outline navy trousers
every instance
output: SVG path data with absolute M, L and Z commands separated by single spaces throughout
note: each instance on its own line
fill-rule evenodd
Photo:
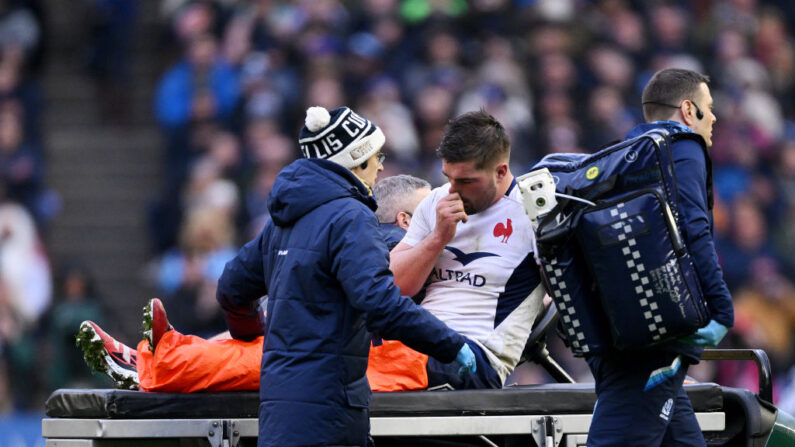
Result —
M 469 345 L 476 357 L 476 372 L 473 374 L 458 375 L 458 370 L 460 366 L 457 362 L 453 362 L 445 364 L 429 356 L 426 368 L 429 383 L 427 387 L 431 388 L 442 385 L 448 384 L 455 389 L 487 389 L 502 388 L 503 384 L 499 376 L 493 368 L 479 346 L 473 342 L 467 340 L 467 344 Z
M 627 447 L 688 446 L 706 447 L 706 443 L 697 421 L 690 401 L 682 386 L 688 366 L 676 353 L 657 352 L 643 355 L 632 354 L 609 356 L 592 356 L 586 360 L 594 376 L 598 400 L 595 406 L 587 441 L 588 447 L 618 446 Z

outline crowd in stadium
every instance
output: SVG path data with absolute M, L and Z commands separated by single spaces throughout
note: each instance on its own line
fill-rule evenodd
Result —
M 708 74 L 717 116 L 712 151 L 716 197 L 715 234 L 724 276 L 734 298 L 736 323 L 723 346 L 763 348 L 772 357 L 776 399 L 785 410 L 795 411 L 795 283 L 795 35 L 795 5 L 786 0 L 675 1 L 475 0 L 307 0 L 197 1 L 171 0 L 161 3 L 163 57 L 172 57 L 152 97 L 153 111 L 163 136 L 164 188 L 147 211 L 152 235 L 152 281 L 168 309 L 173 324 L 183 332 L 210 335 L 226 328 L 215 298 L 215 281 L 238 247 L 258 233 L 268 219 L 266 204 L 270 187 L 281 168 L 300 156 L 296 139 L 306 108 L 315 104 L 331 109 L 346 104 L 379 125 L 386 135 L 384 177 L 402 172 L 420 176 L 439 186 L 444 180 L 435 151 L 447 120 L 463 112 L 483 108 L 502 122 L 511 135 L 513 172 L 523 174 L 541 157 L 552 152 L 592 152 L 622 137 L 641 120 L 640 91 L 654 71 L 671 65 Z M 3 287 L 0 291 L 0 411 L 42 402 L 9 397 L 22 372 L 36 370 L 49 378 L 35 382 L 44 397 L 53 388 L 86 381 L 79 352 L 51 335 L 73 301 L 81 312 L 97 312 L 88 272 L 74 266 L 54 290 L 12 291 L 21 280 L 8 265 L 12 219 L 24 221 L 33 245 L 56 208 L 43 183 L 45 162 L 40 147 L 40 92 L 29 73 L 36 64 L 37 23 L 32 10 L 20 7 L 16 14 L 0 13 L 0 255 Z M 691 371 L 695 378 L 755 389 L 755 367 L 741 363 L 707 363 Z M 50 343 L 50 352 L 79 366 L 48 372 L 40 368 L 32 343 Z M 584 381 L 588 371 L 554 343 L 555 353 Z M 546 379 L 534 368 L 519 368 L 512 379 L 524 383 Z M 41 275 L 50 275 L 46 262 L 32 258 L 41 248 L 26 248 Z M 19 298 L 22 293 L 47 295 L 32 300 Z

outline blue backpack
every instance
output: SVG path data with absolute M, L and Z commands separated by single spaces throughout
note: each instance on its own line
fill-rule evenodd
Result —
M 545 157 L 533 168 L 535 172 L 546 167 L 554 182 L 558 202 L 546 214 L 539 216 L 536 230 L 537 256 L 548 291 L 558 309 L 565 334 L 574 353 L 580 355 L 609 351 L 641 349 L 691 334 L 709 321 L 709 313 L 692 260 L 682 235 L 683 224 L 678 209 L 678 193 L 671 150 L 672 142 L 678 138 L 701 138 L 691 133 L 670 133 L 664 129 L 655 129 L 635 138 L 626 140 L 590 155 L 572 154 L 555 154 Z

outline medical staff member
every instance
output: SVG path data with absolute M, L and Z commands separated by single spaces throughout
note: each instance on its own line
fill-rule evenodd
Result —
M 639 125 L 630 131 L 626 138 L 633 138 L 653 129 L 664 128 L 672 134 L 674 166 L 679 198 L 678 206 L 684 222 L 683 234 L 711 314 L 711 321 L 692 336 L 631 354 L 614 352 L 586 357 L 595 379 L 596 392 L 598 397 L 587 441 L 588 447 L 607 446 L 706 446 L 689 399 L 682 386 L 689 365 L 699 362 L 704 346 L 716 346 L 733 324 L 733 305 L 719 265 L 713 239 L 712 192 L 711 161 L 708 153 L 712 143 L 712 127 L 716 120 L 708 77 L 693 71 L 681 69 L 665 69 L 655 73 L 642 92 L 643 113 L 647 123 Z

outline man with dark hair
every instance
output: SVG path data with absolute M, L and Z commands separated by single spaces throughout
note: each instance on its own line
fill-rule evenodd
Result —
M 477 171 L 486 171 L 490 169 L 497 169 L 496 173 L 506 188 L 513 184 L 513 177 L 508 168 L 510 153 L 510 144 L 508 136 L 502 125 L 492 115 L 482 112 L 465 114 L 451 121 L 437 150 L 437 155 L 443 160 L 443 173 L 450 179 L 450 174 L 445 170 L 445 166 L 452 168 L 473 168 Z M 458 194 L 463 204 L 465 213 L 472 214 L 482 211 L 495 202 L 497 182 L 480 182 L 484 188 L 479 188 L 468 179 L 460 183 L 464 185 L 469 185 L 467 194 Z
M 444 162 L 455 163 L 473 161 L 477 169 L 482 169 L 488 165 L 495 164 L 498 160 L 510 158 L 510 141 L 504 128 L 494 117 L 484 112 L 480 111 L 465 114 L 449 122 L 447 129 L 436 153 Z
M 644 89 L 642 95 L 642 102 L 644 119 L 648 123 L 669 120 L 680 121 L 675 118 L 680 117 L 683 122 L 687 116 L 687 123 L 683 123 L 704 139 L 707 147 L 711 147 L 712 126 L 717 119 L 712 112 L 713 101 L 708 87 L 709 77 L 691 70 L 679 69 L 667 69 L 659 71 L 655 74 Z M 703 106 L 712 117 L 706 117 Z M 678 114 L 675 109 L 680 109 Z
M 395 282 L 405 294 L 415 295 L 423 286 L 427 286 L 422 306 L 465 336 L 477 357 L 477 373 L 461 378 L 452 369 L 430 358 L 426 366 L 429 386 L 448 384 L 455 388 L 500 388 L 517 364 L 534 321 L 542 307 L 544 293 L 533 257 L 533 231 L 520 200 L 518 188 L 509 168 L 510 143 L 504 127 L 485 111 L 465 113 L 449 122 L 437 152 L 442 160 L 442 169 L 449 183 L 435 189 L 416 209 L 406 236 L 392 251 L 390 266 L 395 275 Z
M 598 398 L 588 436 L 588 446 L 704 446 L 705 442 L 687 395 L 682 386 L 688 366 L 699 361 L 704 346 L 716 346 L 733 324 L 733 306 L 718 261 L 712 234 L 712 189 L 711 166 L 708 149 L 711 145 L 712 127 L 716 120 L 712 110 L 713 103 L 706 76 L 689 70 L 665 69 L 655 74 L 642 92 L 643 110 L 647 123 L 639 125 L 630 131 L 626 138 L 633 138 L 653 129 L 666 129 L 671 135 L 675 174 L 679 197 L 678 207 L 683 218 L 683 235 L 697 271 L 700 286 L 707 301 L 712 320 L 690 337 L 629 354 L 616 351 L 586 357 L 593 374 Z

